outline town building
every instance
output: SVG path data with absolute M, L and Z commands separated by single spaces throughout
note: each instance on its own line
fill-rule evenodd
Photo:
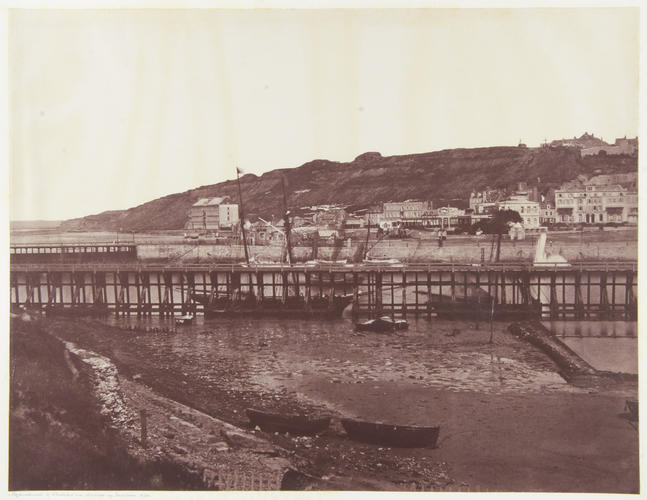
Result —
M 523 227 L 526 229 L 534 229 L 540 227 L 540 221 L 541 211 L 539 202 L 529 200 L 527 192 L 517 192 L 516 194 L 511 196 L 507 199 L 497 203 L 498 210 L 512 210 L 517 212 L 523 220 Z
M 488 206 L 494 207 L 496 202 L 502 197 L 500 190 L 487 190 L 480 192 L 472 192 L 470 195 L 469 204 L 469 208 L 473 210 L 474 213 L 485 213 L 481 207 Z
M 227 203 L 229 197 L 213 197 L 211 198 L 202 198 L 192 205 L 189 212 L 189 219 L 187 223 L 187 229 L 198 231 L 206 231 L 233 228 L 239 221 L 238 204 Z
M 557 212 L 553 204 L 546 202 L 540 203 L 540 208 L 539 225 L 544 226 L 553 224 L 557 222 Z
M 558 222 L 576 224 L 596 224 L 612 222 L 617 223 L 637 223 L 638 213 L 638 195 L 636 191 L 630 191 L 619 185 L 600 185 L 588 182 L 582 186 L 564 188 L 555 190 L 555 205 L 557 212 Z
M 331 229 L 338 229 L 342 227 L 347 216 L 348 215 L 344 208 L 334 207 L 328 207 L 324 209 L 319 209 L 314 213 L 313 221 L 316 226 L 320 228 Z
M 366 218 L 354 215 L 349 215 L 345 220 L 343 225 L 344 229 L 361 229 L 365 227 L 365 219 Z
M 430 201 L 407 200 L 402 202 L 385 202 L 383 205 L 383 211 L 385 220 L 392 220 L 419 219 L 430 212 L 433 207 L 433 203 Z
M 364 215 L 365 226 L 378 227 L 383 221 L 383 217 L 384 215 L 381 209 L 373 208 L 369 208 Z

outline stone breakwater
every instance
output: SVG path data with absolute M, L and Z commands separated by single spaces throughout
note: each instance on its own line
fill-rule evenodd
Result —
M 514 323 L 509 326 L 509 331 L 518 338 L 523 339 L 536 346 L 548 355 L 556 364 L 560 368 L 560 373 L 567 381 L 571 382 L 583 377 L 603 377 L 632 380 L 637 378 L 635 375 L 596 370 L 589 364 L 538 321 L 530 321 L 532 322 Z

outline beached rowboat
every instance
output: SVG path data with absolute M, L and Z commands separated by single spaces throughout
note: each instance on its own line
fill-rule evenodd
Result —
M 341 422 L 344 429 L 351 439 L 369 443 L 385 445 L 395 447 L 435 447 L 439 433 L 439 427 L 428 427 L 406 426 L 395 425 L 361 421 L 349 419 L 342 419 Z
M 303 415 L 273 413 L 255 409 L 246 409 L 246 413 L 252 425 L 257 426 L 263 431 L 284 433 L 287 432 L 294 435 L 313 435 L 324 431 L 330 424 L 330 417 L 314 417 Z

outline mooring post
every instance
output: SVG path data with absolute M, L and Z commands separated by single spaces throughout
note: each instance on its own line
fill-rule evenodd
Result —
M 557 298 L 556 283 L 556 271 L 552 271 L 550 278 L 550 319 L 557 319 L 558 317 L 559 307 Z
M 288 274 L 287 272 L 283 272 L 281 273 L 282 277 L 282 297 L 284 305 L 287 301 L 288 293 Z
M 607 289 L 607 271 L 602 271 L 600 277 L 600 294 L 599 319 L 608 319 L 608 305 L 609 303 Z
M 427 273 L 427 307 L 426 311 L 427 315 L 427 320 L 431 320 L 431 305 L 432 301 L 431 284 L 431 272 L 428 268 Z
M 479 323 L 481 311 L 481 299 L 480 276 L 480 272 L 477 270 L 476 275 L 475 293 L 477 293 L 477 297 L 476 320 L 476 330 L 480 330 L 480 325 Z
M 636 320 L 636 314 L 634 303 L 635 302 L 633 290 L 633 271 L 628 271 L 626 275 L 625 282 L 625 320 Z
M 139 269 L 135 274 L 135 281 L 137 300 L 137 318 L 141 318 L 143 308 L 142 299 L 141 275 L 141 271 Z
M 130 290 L 129 271 L 124 271 L 120 273 L 120 282 L 122 294 L 125 292 L 125 299 L 122 299 L 122 303 L 126 311 L 128 316 L 130 316 L 130 309 L 131 303 L 130 294 Z
M 355 270 L 353 273 L 353 296 L 354 294 L 352 309 L 352 316 L 354 321 L 356 321 L 358 317 L 359 309 L 359 297 L 358 280 L 357 273 Z
M 382 301 L 383 297 L 382 290 L 382 285 L 383 271 L 381 270 L 376 273 L 375 278 L 374 288 L 375 298 L 375 303 L 376 317 L 381 316 L 382 312 Z
M 11 287 L 14 291 L 15 296 L 15 300 L 14 304 L 17 306 L 21 305 L 20 304 L 20 299 L 18 281 L 16 272 L 10 272 L 10 275 Z
M 407 318 L 407 301 L 406 292 L 407 284 L 406 275 L 406 271 L 403 270 L 402 277 L 402 314 L 403 318 Z
M 581 286 L 581 270 L 577 270 L 575 273 L 575 319 L 580 320 L 584 318 L 584 306 L 582 297 Z

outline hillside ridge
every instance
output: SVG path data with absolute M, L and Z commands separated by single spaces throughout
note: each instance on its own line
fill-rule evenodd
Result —
M 586 175 L 637 172 L 637 157 L 624 155 L 598 155 L 581 158 L 576 148 L 562 147 L 544 147 L 536 148 L 497 146 L 493 147 L 449 149 L 424 153 L 384 156 L 377 152 L 362 153 L 350 162 L 340 162 L 323 159 L 314 159 L 298 167 L 276 169 L 259 175 L 248 173 L 240 177 L 246 216 L 281 216 L 283 211 L 281 176 L 285 177 L 288 194 L 288 204 L 293 209 L 322 204 L 338 204 L 361 209 L 387 201 L 403 201 L 407 199 L 433 200 L 435 207 L 449 204 L 466 207 L 471 192 L 487 189 L 510 189 L 520 181 L 538 187 L 540 192 L 545 194 L 580 175 Z M 238 204 L 238 193 L 235 179 L 216 184 L 202 186 L 156 199 L 126 210 L 114 210 L 65 221 L 61 227 L 70 230 L 116 230 L 131 231 L 184 229 L 191 205 L 201 198 L 216 196 L 228 196 Z

